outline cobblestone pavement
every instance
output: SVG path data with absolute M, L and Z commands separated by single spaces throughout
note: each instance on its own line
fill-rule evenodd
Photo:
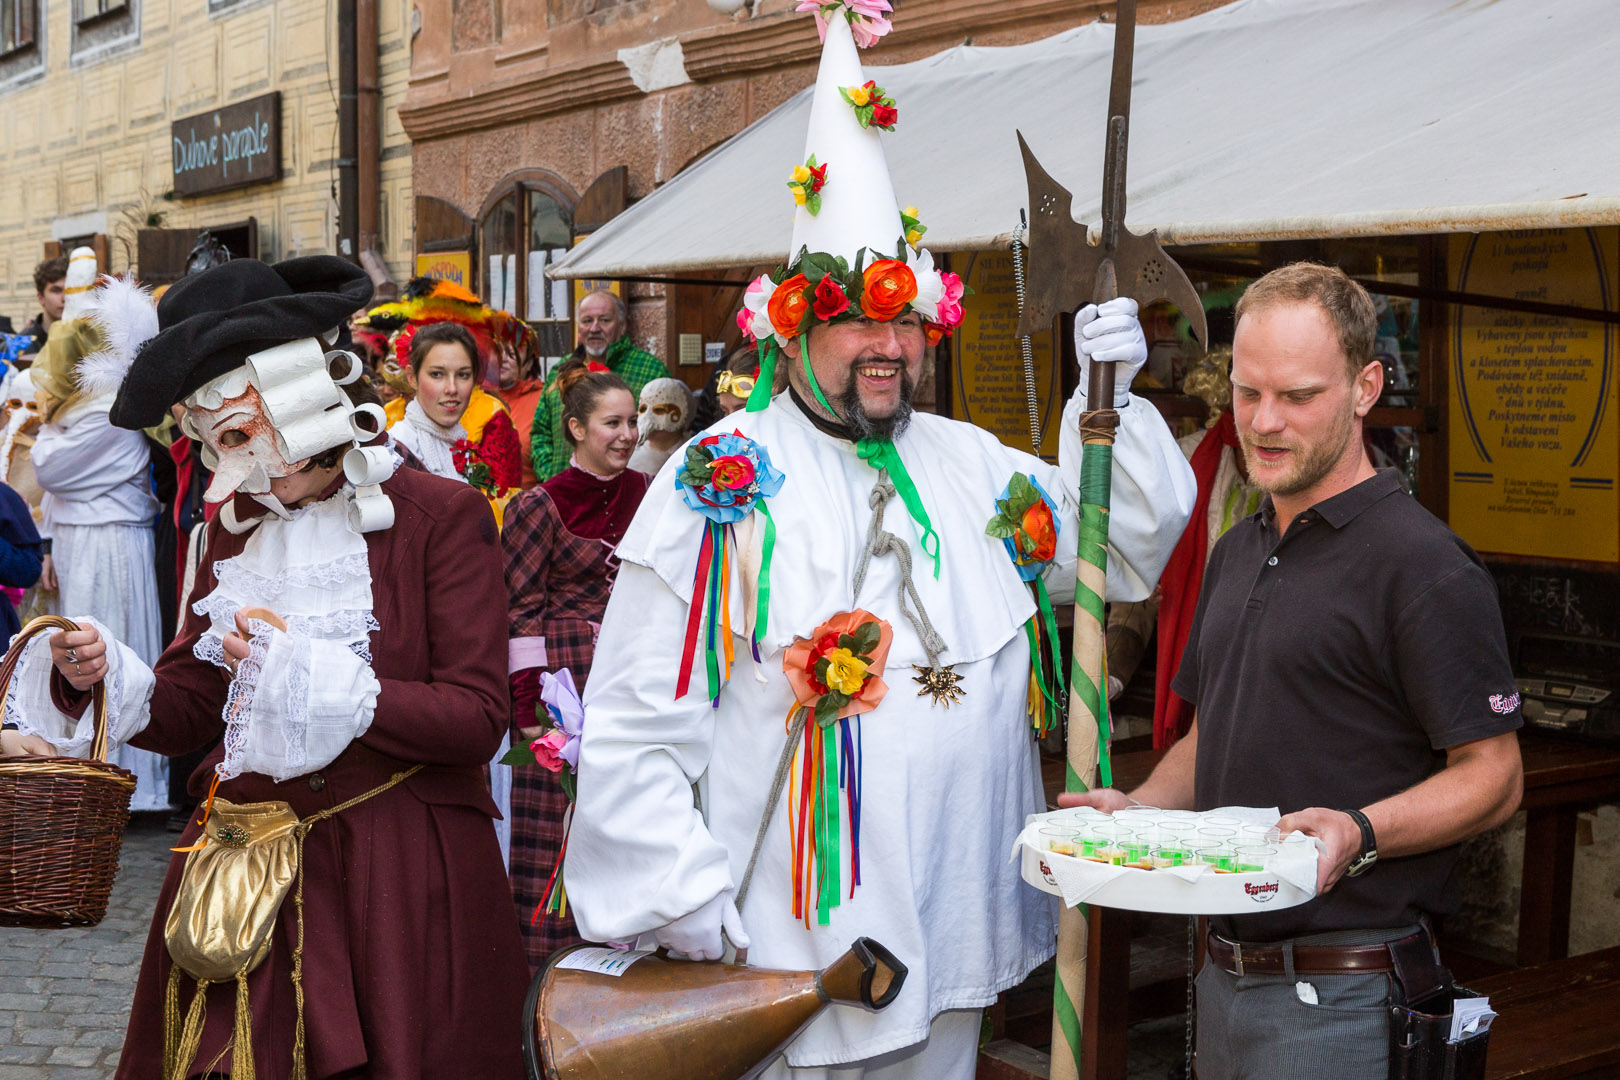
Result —
M 119 1056 L 142 951 L 175 835 L 164 830 L 164 815 L 136 814 L 125 836 L 120 867 L 106 917 L 98 926 L 86 929 L 44 930 L 0 928 L 0 1080 L 88 1080 L 110 1076 Z

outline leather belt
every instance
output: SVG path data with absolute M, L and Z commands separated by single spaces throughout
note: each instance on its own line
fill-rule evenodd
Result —
M 1362 945 L 1297 945 L 1293 947 L 1293 971 L 1302 975 L 1321 975 L 1363 973 L 1388 973 L 1394 970 L 1391 948 L 1428 941 L 1427 933 L 1418 932 L 1396 941 Z M 1251 944 L 1229 941 L 1211 931 L 1207 937 L 1207 954 L 1211 962 L 1233 975 L 1285 975 L 1283 947 L 1279 945 Z

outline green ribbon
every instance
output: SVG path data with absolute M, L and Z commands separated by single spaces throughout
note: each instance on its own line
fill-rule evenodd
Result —
M 769 336 L 758 343 L 759 369 L 755 384 L 747 401 L 746 412 L 759 412 L 768 407 L 771 401 L 779 349 L 773 336 Z
M 725 541 L 724 527 L 710 521 L 708 525 L 713 537 L 713 555 L 711 559 L 707 616 L 708 632 L 705 642 L 705 656 L 710 702 L 719 696 L 721 685 L 719 650 L 724 648 L 724 642 L 719 640 L 725 629 L 720 624 L 720 605 L 723 600 L 721 590 L 728 586 L 721 575 Z
M 759 575 L 754 638 L 756 642 L 763 641 L 766 635 L 770 594 L 770 577 L 771 565 L 776 539 L 776 527 L 765 500 L 762 496 L 755 502 L 755 507 L 765 518 L 765 531 L 762 549 L 762 561 Z
M 1080 488 L 1081 497 L 1078 557 L 1106 573 L 1112 462 L 1111 446 L 1094 442 L 1083 449 Z M 1099 778 L 1102 786 L 1111 786 L 1110 723 L 1106 693 L 1106 675 L 1102 675 L 1102 686 L 1092 682 L 1081 667 L 1081 658 L 1077 653 L 1072 660 L 1071 681 L 1074 691 L 1096 720 L 1099 735 L 1098 750 Z M 1104 598 L 1077 578 L 1075 605 L 1101 625 L 1106 623 Z M 1071 772 L 1069 791 L 1085 790 L 1083 783 L 1077 789 L 1073 784 L 1079 780 Z
M 829 924 L 831 909 L 839 905 L 841 896 L 840 875 L 842 858 L 840 845 L 841 835 L 839 824 L 839 744 L 838 740 L 839 722 L 835 721 L 821 728 L 822 750 L 822 781 L 816 818 L 816 850 L 819 884 L 818 907 L 818 924 Z
M 925 554 L 932 558 L 934 578 L 940 575 L 940 540 L 932 525 L 919 493 L 892 441 L 867 438 L 855 443 L 857 455 L 876 469 L 887 471 L 909 514 L 920 531 L 920 544 Z M 801 338 L 801 363 L 809 385 L 817 401 L 831 417 L 844 422 L 825 396 L 813 372 L 808 355 L 808 336 Z
M 1080 1075 L 1081 1061 L 1082 1027 L 1080 1017 L 1061 980 L 1056 980 L 1055 984 L 1054 1001 L 1054 1013 L 1058 1023 L 1072 1052 L 1076 1073 Z M 1081 911 L 1089 918 L 1084 904 Z

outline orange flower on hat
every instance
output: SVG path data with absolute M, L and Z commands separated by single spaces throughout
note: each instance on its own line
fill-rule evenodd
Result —
M 864 284 L 860 302 L 863 313 L 869 318 L 880 321 L 889 321 L 898 316 L 917 295 L 917 282 L 912 270 L 904 263 L 897 260 L 879 260 L 866 268 L 863 277 Z
M 810 302 L 806 296 L 809 282 L 805 274 L 797 274 L 778 284 L 767 305 L 767 312 L 774 330 L 785 338 L 791 338 L 798 335 L 810 309 Z

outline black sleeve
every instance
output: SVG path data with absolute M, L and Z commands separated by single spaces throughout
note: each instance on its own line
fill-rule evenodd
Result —
M 1519 695 L 1512 671 L 1494 583 L 1481 565 L 1470 560 L 1430 585 L 1397 614 L 1388 639 L 1388 660 L 1410 715 L 1418 721 L 1435 749 L 1439 750 L 1517 730 L 1522 724 Z

